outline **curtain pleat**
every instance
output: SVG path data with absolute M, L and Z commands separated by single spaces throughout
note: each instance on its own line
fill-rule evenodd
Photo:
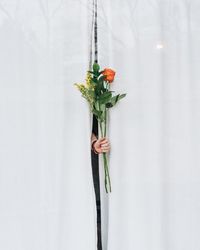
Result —
M 89 39 L 90 17 L 88 1 L 50 1 L 46 0 L 28 1 L 9 1 L 0 1 L 0 144 L 0 249 L 5 250 L 95 250 L 97 245 L 95 200 L 92 177 L 90 150 L 91 122 L 87 105 L 73 85 L 76 82 L 84 81 L 89 59 Z
M 117 73 L 112 88 L 118 92 L 127 93 L 127 97 L 110 111 L 109 137 L 111 142 L 110 165 L 110 171 L 112 183 L 112 194 L 105 198 L 102 193 L 102 201 L 105 221 L 102 226 L 106 236 L 103 240 L 105 249 L 110 250 L 184 250 L 191 249 L 198 250 L 200 246 L 199 234 L 200 230 L 199 200 L 200 178 L 199 166 L 200 134 L 199 130 L 200 120 L 199 110 L 200 98 L 199 85 L 200 75 L 198 67 L 200 58 L 199 32 L 200 18 L 199 20 L 200 5 L 199 1 L 147 1 L 127 0 L 123 2 L 117 0 L 103 2 L 101 6 L 101 34 L 102 38 L 100 55 L 102 55 L 101 64 L 114 68 Z

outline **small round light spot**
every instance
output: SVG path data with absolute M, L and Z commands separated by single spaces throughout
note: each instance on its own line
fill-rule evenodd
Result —
M 158 48 L 159 50 L 164 48 L 164 44 L 162 43 L 158 43 L 156 46 L 157 50 Z

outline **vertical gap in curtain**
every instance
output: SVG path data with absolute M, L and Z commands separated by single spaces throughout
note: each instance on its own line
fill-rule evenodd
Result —
M 101 63 L 102 68 L 109 67 L 113 68 L 113 62 L 112 43 L 112 39 L 113 33 L 111 24 L 112 20 L 112 8 L 111 4 L 113 4 L 109 1 L 104 2 L 100 1 L 99 1 L 98 12 L 98 33 L 101 39 L 99 39 L 98 46 L 100 52 L 99 57 L 100 65 Z M 113 195 L 114 190 L 112 190 L 112 193 L 108 194 L 105 192 L 105 188 L 103 184 L 104 183 L 104 179 L 103 162 L 102 157 L 100 157 L 99 162 L 100 181 L 101 185 L 100 184 L 101 196 L 101 220 L 102 242 L 102 248 L 103 250 L 107 250 L 108 248 L 107 241 L 108 243 L 108 231 L 109 226 L 108 221 L 109 213 L 108 206 L 109 200 Z M 110 120 L 110 117 L 108 113 L 108 121 L 107 136 L 110 140 L 110 127 L 109 129 Z M 112 183 L 112 170 L 111 172 L 112 165 L 111 167 L 109 163 L 110 169 L 110 173 L 111 181 Z M 112 153 L 112 140 L 111 143 L 111 150 L 110 157 Z M 110 162 L 109 158 L 108 159 Z
M 102 250 L 101 233 L 101 210 L 100 189 L 99 168 L 99 157 L 92 151 L 91 150 L 92 169 L 94 186 L 96 201 L 97 222 L 97 246 L 98 250 Z M 90 48 L 89 69 L 92 70 L 93 61 L 93 59 L 95 63 L 98 63 L 98 4 L 97 0 L 92 0 L 92 16 L 91 35 Z M 92 132 L 98 139 L 98 122 L 95 116 L 93 114 L 92 125 Z M 93 49 L 94 46 L 94 50 Z M 93 54 L 94 51 L 94 55 Z

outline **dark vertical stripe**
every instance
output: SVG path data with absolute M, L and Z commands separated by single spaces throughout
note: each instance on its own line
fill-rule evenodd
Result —
M 91 154 L 92 162 L 92 168 L 94 187 L 96 200 L 97 218 L 97 248 L 98 250 L 102 250 L 101 229 L 101 207 L 100 192 L 100 188 L 99 167 L 99 158 L 92 150 Z M 94 62 L 98 64 L 98 9 L 97 0 L 93 0 L 93 5 L 92 22 L 91 41 L 90 48 L 89 69 L 92 70 L 93 52 L 93 46 L 94 48 Z M 93 114 L 93 120 L 92 131 L 98 138 L 98 122 L 95 116 Z
M 95 13 L 94 18 L 95 16 L 94 27 L 94 35 L 95 51 L 95 63 L 98 63 L 98 14 L 97 16 L 98 10 L 98 5 L 97 0 L 95 0 L 95 4 L 94 9 Z

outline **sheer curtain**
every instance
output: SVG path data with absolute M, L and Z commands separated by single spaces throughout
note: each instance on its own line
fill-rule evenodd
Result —
M 89 19 L 87 1 L 79 1 L 15 0 L 0 0 L 0 123 L 0 249 L 5 250 L 96 250 L 96 217 L 90 154 L 90 144 L 91 124 L 87 105 L 72 84 L 84 79 L 88 64 L 88 49 Z
M 100 30 L 102 35 L 100 55 L 102 55 L 101 63 L 115 68 L 117 72 L 116 80 L 112 87 L 119 92 L 126 92 L 127 96 L 119 105 L 112 109 L 110 116 L 110 137 L 112 148 L 110 156 L 110 168 L 113 193 L 108 197 L 102 197 L 104 204 L 103 211 L 104 249 L 113 250 L 179 250 L 200 250 L 200 190 L 200 134 L 199 130 L 200 124 L 200 73 L 199 69 L 200 55 L 200 1 L 169 0 L 165 1 L 151 0 L 132 0 L 116 1 L 101 1 L 101 13 L 102 21 Z
M 128 95 L 110 113 L 109 137 L 112 145 L 110 156 L 110 171 L 112 183 L 112 195 L 105 195 L 103 183 L 102 165 L 100 165 L 101 178 L 102 224 L 103 250 L 200 250 L 200 214 L 200 173 L 199 169 L 200 159 L 200 84 L 200 73 L 199 69 L 200 55 L 200 2 L 196 0 L 111 0 L 100 0 L 99 5 L 99 60 L 102 67 L 111 67 L 117 70 L 116 80 L 113 84 L 113 89 Z M 90 146 L 91 121 L 87 105 L 72 84 L 84 79 L 89 59 L 89 40 L 91 28 L 92 0 L 0 0 L 0 166 L 0 250 L 95 250 L 97 242 L 96 231 L 96 211 L 91 169 Z

